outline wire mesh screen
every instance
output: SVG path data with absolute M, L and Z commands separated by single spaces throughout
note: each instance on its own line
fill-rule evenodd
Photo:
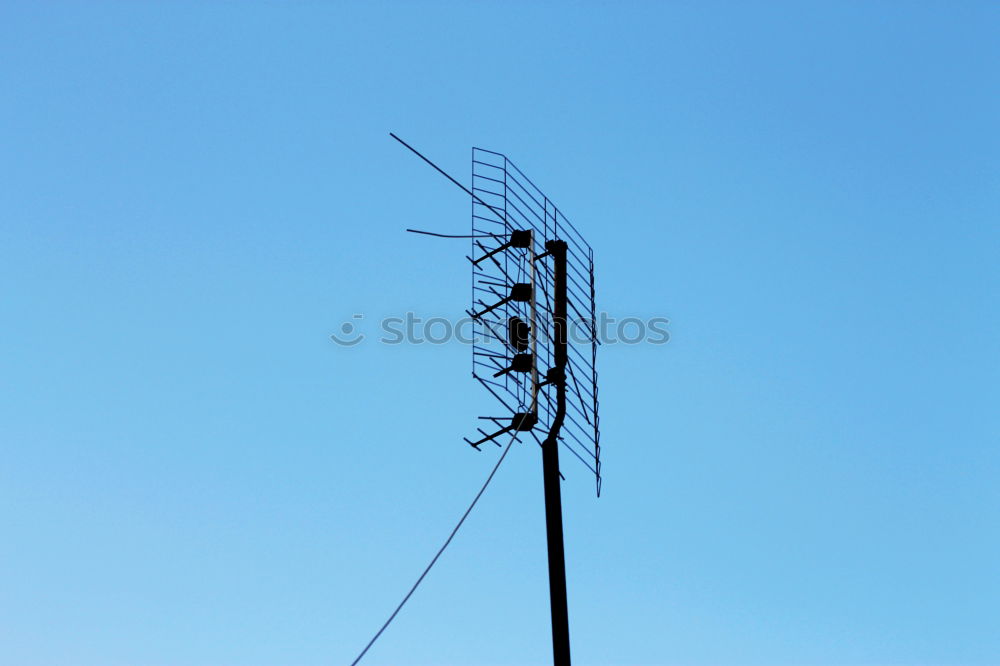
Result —
M 474 317 L 473 375 L 511 414 L 531 412 L 537 414 L 538 428 L 547 431 L 556 412 L 555 390 L 544 383 L 545 371 L 553 366 L 553 271 L 551 262 L 533 260 L 546 252 L 545 242 L 558 239 L 567 243 L 567 324 L 568 360 L 566 372 L 567 408 L 560 439 L 565 448 L 595 475 L 598 496 L 601 488 L 601 472 L 596 357 L 599 341 L 597 335 L 593 251 L 581 235 L 548 198 L 504 154 L 473 147 L 472 158 L 472 292 L 472 314 L 504 300 L 516 284 L 531 284 L 532 300 L 509 300 L 482 316 Z M 534 360 L 532 370 L 524 372 L 501 372 L 511 364 L 510 328 L 517 321 L 530 325 L 530 351 Z M 491 254 L 512 237 L 512 231 L 532 231 L 529 247 L 513 247 Z M 481 417 L 501 425 L 503 417 Z M 532 429 L 528 434 L 541 444 L 538 434 Z

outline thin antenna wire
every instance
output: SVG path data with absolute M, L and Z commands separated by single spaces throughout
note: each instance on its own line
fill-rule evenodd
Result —
M 500 218 L 500 221 L 506 224 L 506 219 L 502 213 L 492 206 L 484 201 L 478 196 L 451 176 L 414 148 L 390 131 L 389 135 L 411 151 L 452 182 L 463 190 L 481 204 L 485 206 Z
M 441 555 L 450 543 L 490 483 L 510 449 L 515 439 L 516 431 L 482 486 L 463 515 L 433 558 L 393 612 L 382 626 L 356 658 L 352 661 L 350 666 L 355 666 L 359 662 L 396 616 L 412 595 Z
M 432 236 L 444 238 L 491 238 L 502 237 L 502 235 L 485 233 L 476 235 L 477 234 L 469 235 L 451 235 L 419 230 L 407 228 L 406 231 L 408 232 Z

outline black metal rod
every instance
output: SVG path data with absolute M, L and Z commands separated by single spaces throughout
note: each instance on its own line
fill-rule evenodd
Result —
M 554 666 L 570 666 L 570 651 L 567 592 L 561 502 L 559 462 L 559 433 L 566 416 L 566 389 L 565 368 L 567 364 L 567 273 L 566 242 L 559 240 L 547 242 L 547 249 L 551 252 L 554 265 L 553 295 L 554 301 L 554 366 L 563 370 L 560 380 L 556 382 L 557 396 L 556 413 L 542 447 L 545 506 Z
M 496 304 L 489 306 L 485 309 L 478 313 L 472 313 L 472 318 L 477 319 L 497 308 L 505 304 L 511 300 L 510 296 L 504 298 Z
M 484 256 L 478 258 L 473 261 L 473 265 L 477 265 L 484 260 L 493 256 L 505 250 L 512 245 L 509 241 L 492 250 L 487 252 Z

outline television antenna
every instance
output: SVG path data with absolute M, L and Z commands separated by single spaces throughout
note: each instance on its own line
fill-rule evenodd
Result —
M 510 441 L 486 481 L 487 485 L 512 444 L 529 435 L 541 447 L 543 475 L 554 666 L 570 666 L 570 647 L 560 483 L 559 445 L 577 458 L 594 476 L 597 496 L 602 488 L 596 359 L 599 342 L 597 333 L 593 250 L 555 204 L 502 153 L 473 147 L 471 189 L 467 188 L 394 133 L 389 135 L 469 195 L 472 207 L 471 233 L 468 237 L 407 229 L 416 233 L 471 240 L 472 299 L 468 314 L 473 321 L 472 376 L 494 397 L 506 414 L 479 417 L 494 426 L 492 433 L 477 427 L 478 438 L 464 440 L 476 450 L 510 432 Z M 354 663 L 358 662 L 399 611 L 448 544 L 485 489 L 485 484 L 445 543 L 400 604 Z

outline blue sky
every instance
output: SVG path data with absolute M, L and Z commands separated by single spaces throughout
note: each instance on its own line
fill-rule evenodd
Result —
M 995 3 L 374 3 L 4 3 L 0 9 L 0 481 L 0 663 L 22 666 L 224 666 L 347 664 L 370 638 L 450 530 L 499 454 L 462 444 L 491 404 L 469 377 L 469 349 L 459 344 L 337 347 L 328 337 L 359 312 L 370 334 L 384 315 L 460 316 L 469 295 L 465 244 L 405 235 L 406 226 L 463 234 L 468 227 L 469 199 L 387 137 L 393 130 L 467 182 L 471 145 L 505 152 L 546 191 L 596 248 L 600 308 L 614 316 L 669 317 L 669 345 L 605 345 L 600 356 L 605 485 L 598 500 L 583 468 L 566 459 L 563 485 L 572 637 L 576 664 L 962 665 L 1000 663 L 999 312 L 1000 10 Z M 363 664 L 545 664 L 550 658 L 540 458 L 536 447 L 515 447 L 460 535 Z

